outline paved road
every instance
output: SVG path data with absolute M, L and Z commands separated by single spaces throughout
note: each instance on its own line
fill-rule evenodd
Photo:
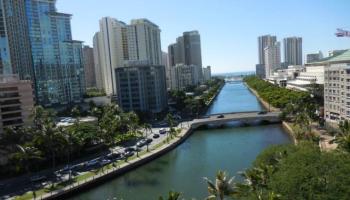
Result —
M 0 181 L 0 199 L 7 199 L 13 196 L 19 195 L 25 193 L 34 189 L 38 189 L 44 187 L 53 183 L 53 182 L 57 183 L 63 179 L 68 179 L 69 175 L 65 175 L 59 178 L 55 176 L 53 172 L 56 172 L 63 169 L 66 165 L 58 166 L 55 171 L 49 169 L 33 174 L 29 175 L 25 175 L 18 177 L 6 180 Z M 83 164 L 88 161 L 106 156 L 109 153 L 114 152 L 123 153 L 125 148 L 130 147 L 137 147 L 134 145 L 129 146 L 117 146 L 112 148 L 108 151 L 91 155 L 87 157 L 83 158 L 71 163 L 71 166 L 76 165 Z M 152 132 L 148 134 L 148 138 L 152 138 L 153 140 L 148 147 L 151 148 L 160 143 L 166 140 L 167 134 L 159 134 L 160 129 L 164 128 L 152 128 Z M 37 175 L 40 176 L 51 177 L 41 182 L 33 183 L 30 178 Z M 153 134 L 157 134 L 161 137 L 157 138 L 153 138 Z M 188 126 L 189 122 L 188 124 L 182 123 L 178 127 L 184 126 Z M 147 146 L 143 146 L 140 151 L 146 150 Z M 85 171 L 77 174 L 83 174 L 89 172 L 89 170 Z M 170 128 L 164 127 L 168 130 Z

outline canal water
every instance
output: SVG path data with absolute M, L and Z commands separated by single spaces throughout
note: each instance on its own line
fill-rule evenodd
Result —
M 174 150 L 154 161 L 115 179 L 72 198 L 76 200 L 103 199 L 146 200 L 156 200 L 161 195 L 165 195 L 171 190 L 181 192 L 183 197 L 187 199 L 195 198 L 202 199 L 207 195 L 207 187 L 203 177 L 208 177 L 213 180 L 218 170 L 225 170 L 232 176 L 239 178 L 238 172 L 250 167 L 252 163 L 260 152 L 267 147 L 275 144 L 290 143 L 291 141 L 280 125 L 275 125 L 244 127 L 238 127 L 234 124 L 220 129 L 195 130 L 194 134 Z M 240 82 L 226 84 L 208 111 L 208 114 L 231 112 L 250 111 L 257 111 L 263 109 L 254 95 Z

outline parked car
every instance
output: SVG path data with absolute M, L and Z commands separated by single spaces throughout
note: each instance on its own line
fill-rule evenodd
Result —
M 131 147 L 128 147 L 124 149 L 124 152 L 131 152 L 135 151 L 135 148 Z
M 150 144 L 153 140 L 154 139 L 148 138 L 146 140 L 146 144 Z
M 100 166 L 103 166 L 111 163 L 111 160 L 107 159 L 101 159 L 103 160 L 99 161 Z
M 94 159 L 87 162 L 86 165 L 88 167 L 93 167 L 98 165 L 99 164 L 99 160 L 101 159 L 98 158 L 96 159 Z
M 153 137 L 155 139 L 160 137 L 160 135 L 158 134 L 153 134 L 152 138 Z
M 166 133 L 166 129 L 160 129 L 159 132 L 161 134 L 165 134 Z
M 46 179 L 46 176 L 42 175 L 36 175 L 34 176 L 33 176 L 29 179 L 33 182 L 42 181 Z
M 109 153 L 106 157 L 106 158 L 111 160 L 116 159 L 120 159 L 121 155 L 121 153 L 120 153 L 112 152 L 114 153 Z
M 142 146 L 146 145 L 147 141 L 146 139 L 144 139 L 140 140 L 139 142 L 137 142 L 136 146 L 139 147 L 144 147 Z
M 123 153 L 123 157 L 126 158 L 130 157 L 134 155 L 134 152 L 133 151 L 130 151 Z

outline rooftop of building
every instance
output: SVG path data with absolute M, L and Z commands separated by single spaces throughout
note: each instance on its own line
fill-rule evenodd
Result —
M 145 18 L 141 18 L 139 19 L 132 19 L 130 23 L 132 25 L 146 23 L 156 27 L 159 28 L 158 25 L 157 25 L 149 20 Z
M 307 65 L 321 65 L 337 63 L 341 63 L 350 62 L 350 49 L 347 50 L 337 55 L 332 56 L 324 58 L 318 61 L 306 64 Z
M 71 18 L 72 16 L 72 14 L 57 12 L 50 12 L 49 14 L 52 16 L 66 17 Z

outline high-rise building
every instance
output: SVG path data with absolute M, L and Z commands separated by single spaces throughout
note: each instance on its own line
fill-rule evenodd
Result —
M 174 90 L 184 90 L 186 87 L 191 86 L 199 85 L 202 81 L 200 76 L 198 75 L 203 73 L 202 71 L 202 67 L 200 67 L 196 65 L 191 65 L 177 64 L 177 65 L 170 68 L 171 85 L 171 89 Z
M 265 70 L 266 72 L 265 65 L 265 51 L 266 47 L 271 46 L 272 46 L 276 43 L 277 39 L 277 37 L 276 36 L 268 35 L 258 36 L 258 57 L 259 61 L 257 65 L 256 66 L 256 75 L 260 77 L 261 78 L 266 78 L 266 77 Z
M 96 81 L 96 85 L 97 89 L 101 90 L 105 90 L 104 85 L 104 78 L 102 70 L 103 70 L 102 65 L 103 61 L 104 61 L 101 54 L 102 52 L 102 41 L 101 34 L 100 32 L 96 32 L 93 38 L 93 49 L 94 63 L 95 75 Z
M 178 37 L 175 44 L 173 44 L 169 45 L 168 50 L 169 57 L 170 63 L 169 61 L 170 66 L 175 66 L 176 64 L 195 65 L 202 67 L 201 46 L 201 42 L 200 35 L 198 31 L 188 31 L 190 32 L 185 32 L 184 31 L 183 36 Z
M 127 26 L 127 40 L 129 59 L 131 61 L 148 61 L 149 64 L 154 65 L 160 65 L 162 62 L 162 57 L 160 37 L 160 30 L 158 26 L 150 21 L 146 19 L 136 19 L 131 21 L 131 24 Z
M 204 67 L 203 70 L 203 80 L 206 81 L 212 80 L 211 79 L 212 75 L 211 74 L 211 66 L 206 66 L 208 67 Z
M 191 76 L 193 77 L 198 77 L 199 83 L 203 82 L 202 58 L 201 55 L 201 44 L 200 35 L 198 31 L 190 31 L 188 32 L 184 32 L 183 35 L 177 38 L 175 43 L 168 46 L 168 55 L 169 63 L 171 70 L 169 71 L 180 71 L 177 69 L 171 69 L 177 65 L 187 66 L 188 67 L 194 65 L 201 70 L 194 70 L 194 72 L 199 73 Z M 197 81 L 192 81 L 194 85 L 198 84 Z M 182 87 L 174 87 L 172 86 L 173 89 L 176 88 L 178 89 Z M 174 75 L 171 75 L 171 79 L 175 79 L 174 78 Z M 177 73 L 180 74 L 187 74 L 185 73 Z M 174 80 L 171 80 L 171 82 L 174 82 Z M 191 71 L 190 69 L 186 71 Z M 173 83 L 170 84 L 174 85 Z M 182 70 L 185 71 L 187 70 Z
M 56 5 L 56 1 L 52 0 L 43 1 L 41 0 L 25 0 L 26 15 L 29 32 L 30 42 L 32 54 L 35 77 L 35 83 L 36 98 L 39 103 L 45 106 L 50 106 L 56 104 L 67 104 L 73 102 L 81 102 L 85 91 L 85 86 L 84 69 L 82 55 L 82 42 L 73 40 L 71 32 L 71 15 L 63 13 L 57 12 Z
M 170 88 L 170 70 L 168 58 L 168 53 L 164 52 L 162 52 L 162 63 L 161 65 L 165 66 L 166 76 L 166 80 L 167 88 Z
M 289 38 L 284 38 L 284 62 L 288 64 L 289 65 L 301 65 L 303 64 L 302 61 L 303 60 L 302 55 L 303 57 L 302 48 L 302 38 L 300 37 L 287 37 Z
M 307 54 L 306 57 L 306 63 L 311 63 L 320 61 L 323 57 L 323 55 L 321 51 L 320 51 L 317 53 Z
M 115 69 L 117 90 L 118 90 L 118 101 L 120 106 L 126 111 L 136 111 L 158 113 L 164 111 L 167 107 L 167 91 L 166 84 L 165 67 L 160 65 L 153 65 L 139 63 L 131 62 L 132 64 L 130 66 L 117 68 Z
M 92 48 L 88 46 L 84 46 L 83 49 L 84 68 L 85 76 L 85 83 L 87 88 L 92 88 L 96 87 L 96 83 L 95 68 L 93 52 L 93 48 Z
M 117 95 L 115 76 L 115 68 L 124 66 L 124 61 L 127 60 L 127 50 L 125 38 L 126 38 L 126 24 L 113 18 L 105 17 L 100 20 L 99 44 L 100 46 L 99 51 L 100 59 L 96 59 L 101 63 L 97 64 L 101 67 L 102 71 L 104 89 L 107 95 Z
M 266 78 L 268 78 L 272 75 L 274 71 L 280 68 L 281 64 L 280 48 L 280 44 L 279 42 L 275 42 L 275 43 L 276 44 L 267 46 L 264 50 L 265 56 L 264 60 L 265 62 L 264 67 L 265 65 L 265 74 Z
M 20 79 L 30 80 L 34 81 L 34 76 L 32 60 L 28 27 L 26 14 L 25 1 L 23 0 L 0 0 L 0 50 L 1 57 L 0 68 L 0 74 L 10 74 L 14 73 L 19 75 Z
M 113 96 L 117 94 L 115 70 L 117 68 L 126 66 L 128 62 L 139 61 L 143 61 L 153 65 L 161 65 L 162 59 L 160 37 L 160 30 L 158 26 L 146 19 L 140 19 L 132 20 L 130 25 L 125 24 L 125 23 L 109 17 L 105 17 L 100 20 L 100 31 L 94 36 L 94 48 L 97 47 L 94 52 L 96 69 L 100 69 L 102 75 L 103 87 L 107 95 Z
M 31 113 L 34 106 L 34 100 L 32 84 L 30 80 L 20 80 L 18 75 L 0 75 L 0 133 L 3 132 L 3 128 L 10 126 L 20 126 L 24 124 L 29 125 L 30 123 L 30 119 L 29 117 Z
M 266 35 L 258 37 L 258 47 L 259 63 L 257 64 L 265 64 L 265 55 L 264 51 L 267 46 L 272 46 L 276 43 L 277 39 L 277 37 L 275 36 L 269 35 Z
M 257 76 L 262 79 L 266 78 L 265 71 L 265 65 L 263 64 L 256 64 L 256 76 Z

